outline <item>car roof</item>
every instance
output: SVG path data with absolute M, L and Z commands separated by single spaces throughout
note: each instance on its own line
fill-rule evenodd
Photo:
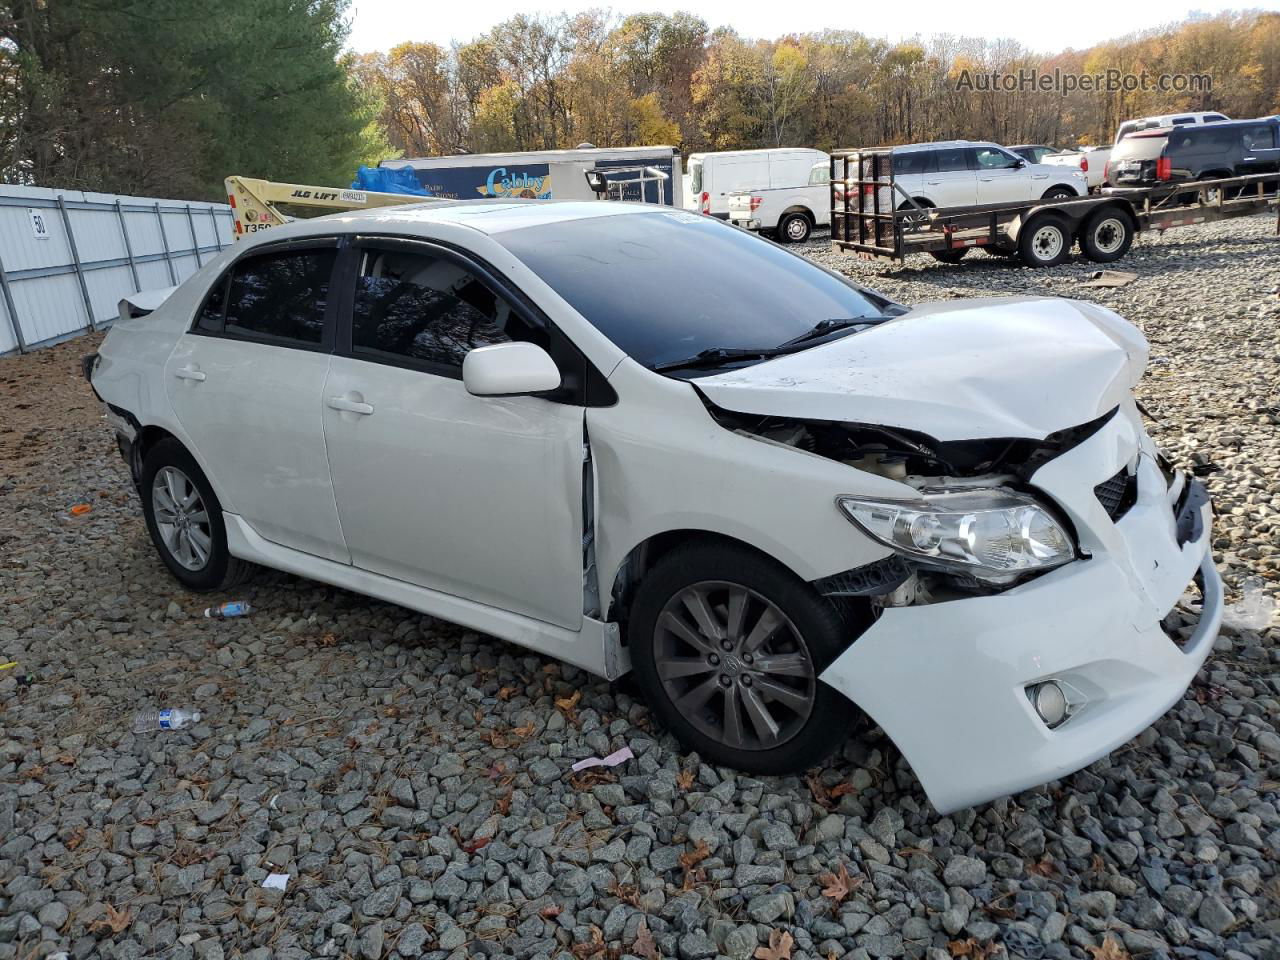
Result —
M 335 222 L 351 224 L 351 228 L 358 231 L 367 225 L 411 227 L 432 224 L 449 224 L 471 228 L 489 235 L 505 231 L 568 221 L 606 217 L 662 213 L 681 216 L 697 216 L 676 208 L 663 205 L 612 201 L 544 200 L 529 199 L 513 200 L 476 199 L 472 200 L 440 200 L 344 212 L 295 221 L 288 225 L 291 235 L 295 237 L 332 232 Z

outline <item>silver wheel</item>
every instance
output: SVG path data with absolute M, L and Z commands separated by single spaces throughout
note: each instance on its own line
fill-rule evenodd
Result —
M 153 481 L 151 494 L 154 519 L 161 540 L 172 558 L 189 571 L 200 571 L 207 565 L 212 549 L 212 534 L 209 516 L 199 490 L 186 474 L 176 467 L 166 466 L 157 472 Z
M 665 692 L 681 715 L 702 734 L 737 750 L 767 750 L 783 745 L 802 729 L 813 711 L 817 678 L 807 647 L 796 628 L 775 604 L 747 587 L 723 581 L 702 581 L 680 591 L 667 602 L 656 622 L 653 649 L 656 671 Z
M 1032 250 L 1036 258 L 1042 261 L 1050 261 L 1058 257 L 1062 251 L 1064 243 L 1064 235 L 1062 229 L 1055 225 L 1043 225 L 1033 235 L 1031 245 Z
M 785 232 L 787 239 L 793 242 L 801 242 L 808 238 L 810 230 L 807 220 L 803 216 L 796 215 L 789 218 L 785 225 Z
M 1127 235 L 1127 225 L 1114 216 L 1101 220 L 1093 229 L 1093 243 L 1099 253 L 1106 254 L 1113 254 L 1123 246 Z

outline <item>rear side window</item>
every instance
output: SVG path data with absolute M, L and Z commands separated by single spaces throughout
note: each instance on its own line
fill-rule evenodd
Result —
M 956 147 L 952 148 L 941 148 L 934 152 L 937 164 L 936 170 L 940 173 L 947 172 L 966 171 L 970 169 L 968 155 L 970 151 L 966 148 Z
M 400 251 L 369 248 L 362 250 L 352 316 L 352 353 L 369 359 L 396 362 L 411 361 L 460 370 L 465 354 L 474 348 L 514 340 L 542 341 L 508 302 L 472 272 L 450 258 Z
M 225 333 L 264 339 L 276 343 L 315 346 L 322 344 L 330 280 L 337 253 L 335 249 L 307 249 L 262 254 L 244 259 L 235 265 L 228 290 L 225 326 Z

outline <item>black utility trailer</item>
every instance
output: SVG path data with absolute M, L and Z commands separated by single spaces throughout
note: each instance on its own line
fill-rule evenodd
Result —
M 832 244 L 836 248 L 869 259 L 899 261 L 913 253 L 928 253 L 943 262 L 956 263 L 972 248 L 979 247 L 1000 255 L 1016 256 L 1029 266 L 1054 266 L 1067 258 L 1075 241 L 1088 259 L 1105 264 L 1123 258 L 1138 230 L 1164 229 L 1248 215 L 1276 206 L 1280 172 L 1205 181 L 1162 184 L 1147 188 L 1106 188 L 1101 194 L 1082 197 L 944 208 L 922 207 L 894 179 L 892 147 L 833 152 L 831 159 Z

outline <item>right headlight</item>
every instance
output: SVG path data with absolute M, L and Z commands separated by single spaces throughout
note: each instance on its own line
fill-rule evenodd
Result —
M 961 570 L 980 580 L 1003 583 L 1022 573 L 1053 568 L 1075 558 L 1075 547 L 1069 534 L 1050 512 L 1029 496 L 999 488 L 958 492 L 925 493 L 922 499 L 907 501 L 883 501 L 850 496 L 836 498 L 843 513 L 871 537 L 906 556 L 925 561 L 931 565 Z

